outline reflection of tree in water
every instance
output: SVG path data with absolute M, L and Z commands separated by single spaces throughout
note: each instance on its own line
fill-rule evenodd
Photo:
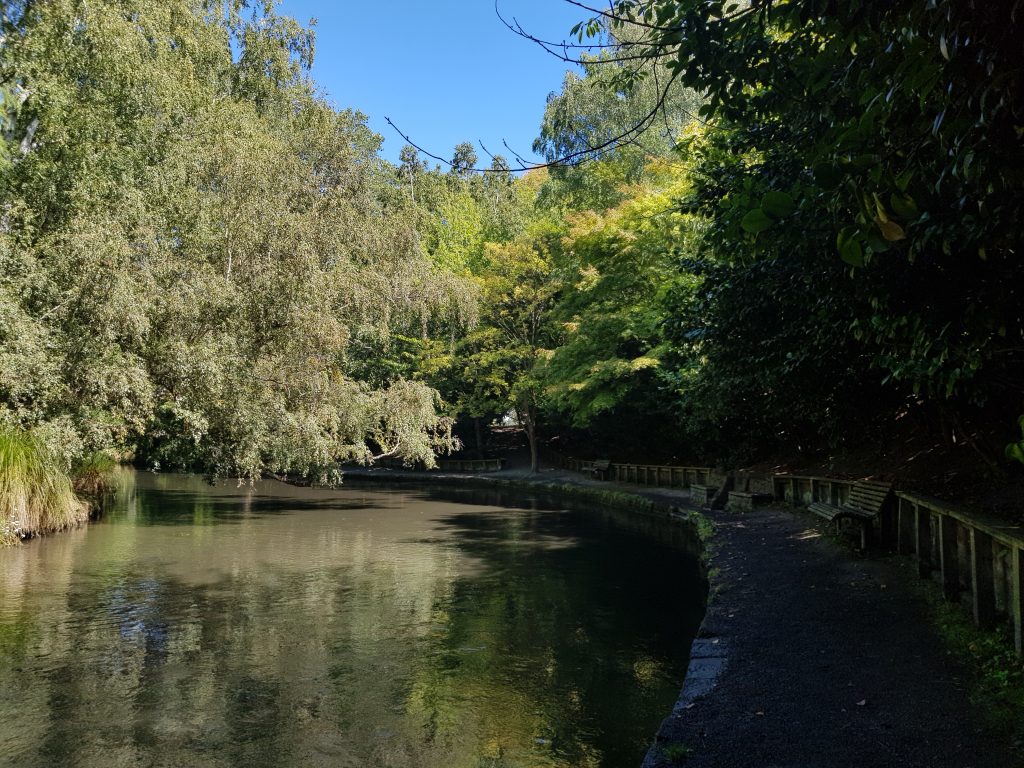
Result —
M 107 598 L 106 612 L 117 625 L 121 639 L 133 643 L 141 642 L 143 649 L 143 663 L 147 666 L 161 663 L 167 655 L 168 624 L 161 614 L 166 596 L 162 594 L 160 583 L 153 579 L 141 579 L 133 582 L 119 584 L 111 590 Z
M 685 652 L 702 615 L 702 580 L 696 560 L 681 557 L 678 550 L 629 530 L 633 527 L 663 529 L 663 539 L 674 540 L 680 528 L 655 521 L 589 511 L 581 514 L 537 511 L 452 515 L 442 522 L 458 531 L 459 548 L 486 564 L 484 574 L 456 581 L 453 598 L 444 613 L 452 618 L 438 652 L 439 662 L 426 670 L 431 676 L 415 685 L 411 702 L 425 720 L 429 739 L 465 726 L 457 711 L 469 697 L 477 714 L 484 757 L 522 759 L 529 765 L 619 765 L 637 762 L 661 716 L 670 709 L 685 669 Z M 680 594 L 679 585 L 688 585 L 693 594 Z
M 429 540 L 383 541 L 358 530 L 313 532 L 258 502 L 255 513 L 277 521 L 270 547 L 290 546 L 287 564 L 271 565 L 249 522 L 240 504 L 190 491 L 170 495 L 165 505 L 151 491 L 137 494 L 138 522 L 147 527 L 153 515 L 165 514 L 181 523 L 147 528 L 169 546 L 184 534 L 191 548 L 231 565 L 220 577 L 195 584 L 136 554 L 137 527 L 112 525 L 89 532 L 102 546 L 76 568 L 60 608 L 28 629 L 7 631 L 4 659 L 0 659 L 0 691 L 14 684 L 6 658 L 43 659 L 25 675 L 36 689 L 18 703 L 26 710 L 18 766 L 286 766 L 470 768 L 481 766 L 609 766 L 634 764 L 675 695 L 696 616 L 674 591 L 673 584 L 697 583 L 691 560 L 602 516 L 559 512 L 451 510 Z

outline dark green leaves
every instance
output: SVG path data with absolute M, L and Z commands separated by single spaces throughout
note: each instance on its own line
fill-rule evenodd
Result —
M 770 191 L 763 196 L 761 203 L 762 210 L 771 218 L 776 220 L 784 218 L 791 215 L 796 209 L 796 205 L 791 195 L 782 192 Z
M 864 255 L 863 248 L 857 237 L 858 233 L 854 227 L 846 227 L 841 231 L 837 237 L 837 247 L 842 260 L 854 267 L 864 267 Z
M 796 209 L 796 205 L 791 195 L 782 192 L 770 191 L 762 197 L 760 207 L 750 211 L 741 219 L 741 226 L 746 232 L 756 235 L 772 226 L 778 221 L 792 215 Z
M 1008 459 L 1024 464 L 1024 438 L 1021 441 L 1012 443 L 1006 446 L 1005 454 Z M 1022 435 L 1024 435 L 1024 414 L 1018 419 L 1018 423 L 1021 429 Z
M 741 223 L 742 228 L 747 232 L 755 235 L 769 228 L 774 224 L 774 220 L 766 214 L 762 208 L 757 208 L 750 211 L 742 218 Z

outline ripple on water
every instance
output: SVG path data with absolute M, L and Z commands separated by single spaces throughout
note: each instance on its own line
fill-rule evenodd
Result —
M 637 764 L 653 732 L 674 701 L 685 667 L 685 650 L 701 616 L 703 591 L 697 560 L 651 526 L 597 510 L 520 509 L 494 498 L 450 501 L 430 492 L 316 491 L 269 483 L 211 488 L 189 477 L 137 475 L 102 522 L 66 537 L 55 536 L 0 555 L 4 587 L 0 594 L 0 765 L 34 768 L 45 766 L 424 766 L 616 766 Z

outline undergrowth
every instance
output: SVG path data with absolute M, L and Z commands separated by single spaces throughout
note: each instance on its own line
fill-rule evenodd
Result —
M 1021 716 L 1024 711 L 1024 662 L 1017 656 L 1011 631 L 1006 625 L 994 631 L 978 629 L 961 605 L 945 601 L 936 589 L 923 589 L 930 611 L 950 654 L 958 658 L 972 672 L 969 694 L 972 703 L 988 726 L 1010 736 L 1017 751 L 1024 752 L 1024 720 Z
M 73 487 L 77 492 L 92 497 L 99 497 L 109 488 L 111 476 L 117 466 L 115 460 L 104 452 L 95 452 L 80 459 L 75 465 L 73 471 L 74 478 Z

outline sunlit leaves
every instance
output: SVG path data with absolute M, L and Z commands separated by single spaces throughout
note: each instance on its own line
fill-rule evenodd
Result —
M 381 141 L 355 112 L 337 112 L 318 98 L 305 74 L 312 58 L 313 34 L 263 2 L 242 13 L 242 4 L 199 4 L 184 0 L 84 4 L 60 1 L 21 6 L 17 17 L 5 16 L 0 62 L 5 78 L 27 94 L 5 139 L 19 156 L 1 181 L 5 220 L 0 236 L 0 310 L 5 316 L 0 372 L 0 421 L 35 427 L 70 454 L 108 448 L 167 466 L 254 477 L 266 470 L 321 476 L 340 459 L 364 460 L 383 453 L 425 462 L 454 443 L 435 391 L 366 363 L 368 351 L 387 349 L 393 335 L 471 316 L 471 295 L 454 276 L 442 274 L 420 249 L 409 200 L 399 192 L 393 170 L 375 155 Z

